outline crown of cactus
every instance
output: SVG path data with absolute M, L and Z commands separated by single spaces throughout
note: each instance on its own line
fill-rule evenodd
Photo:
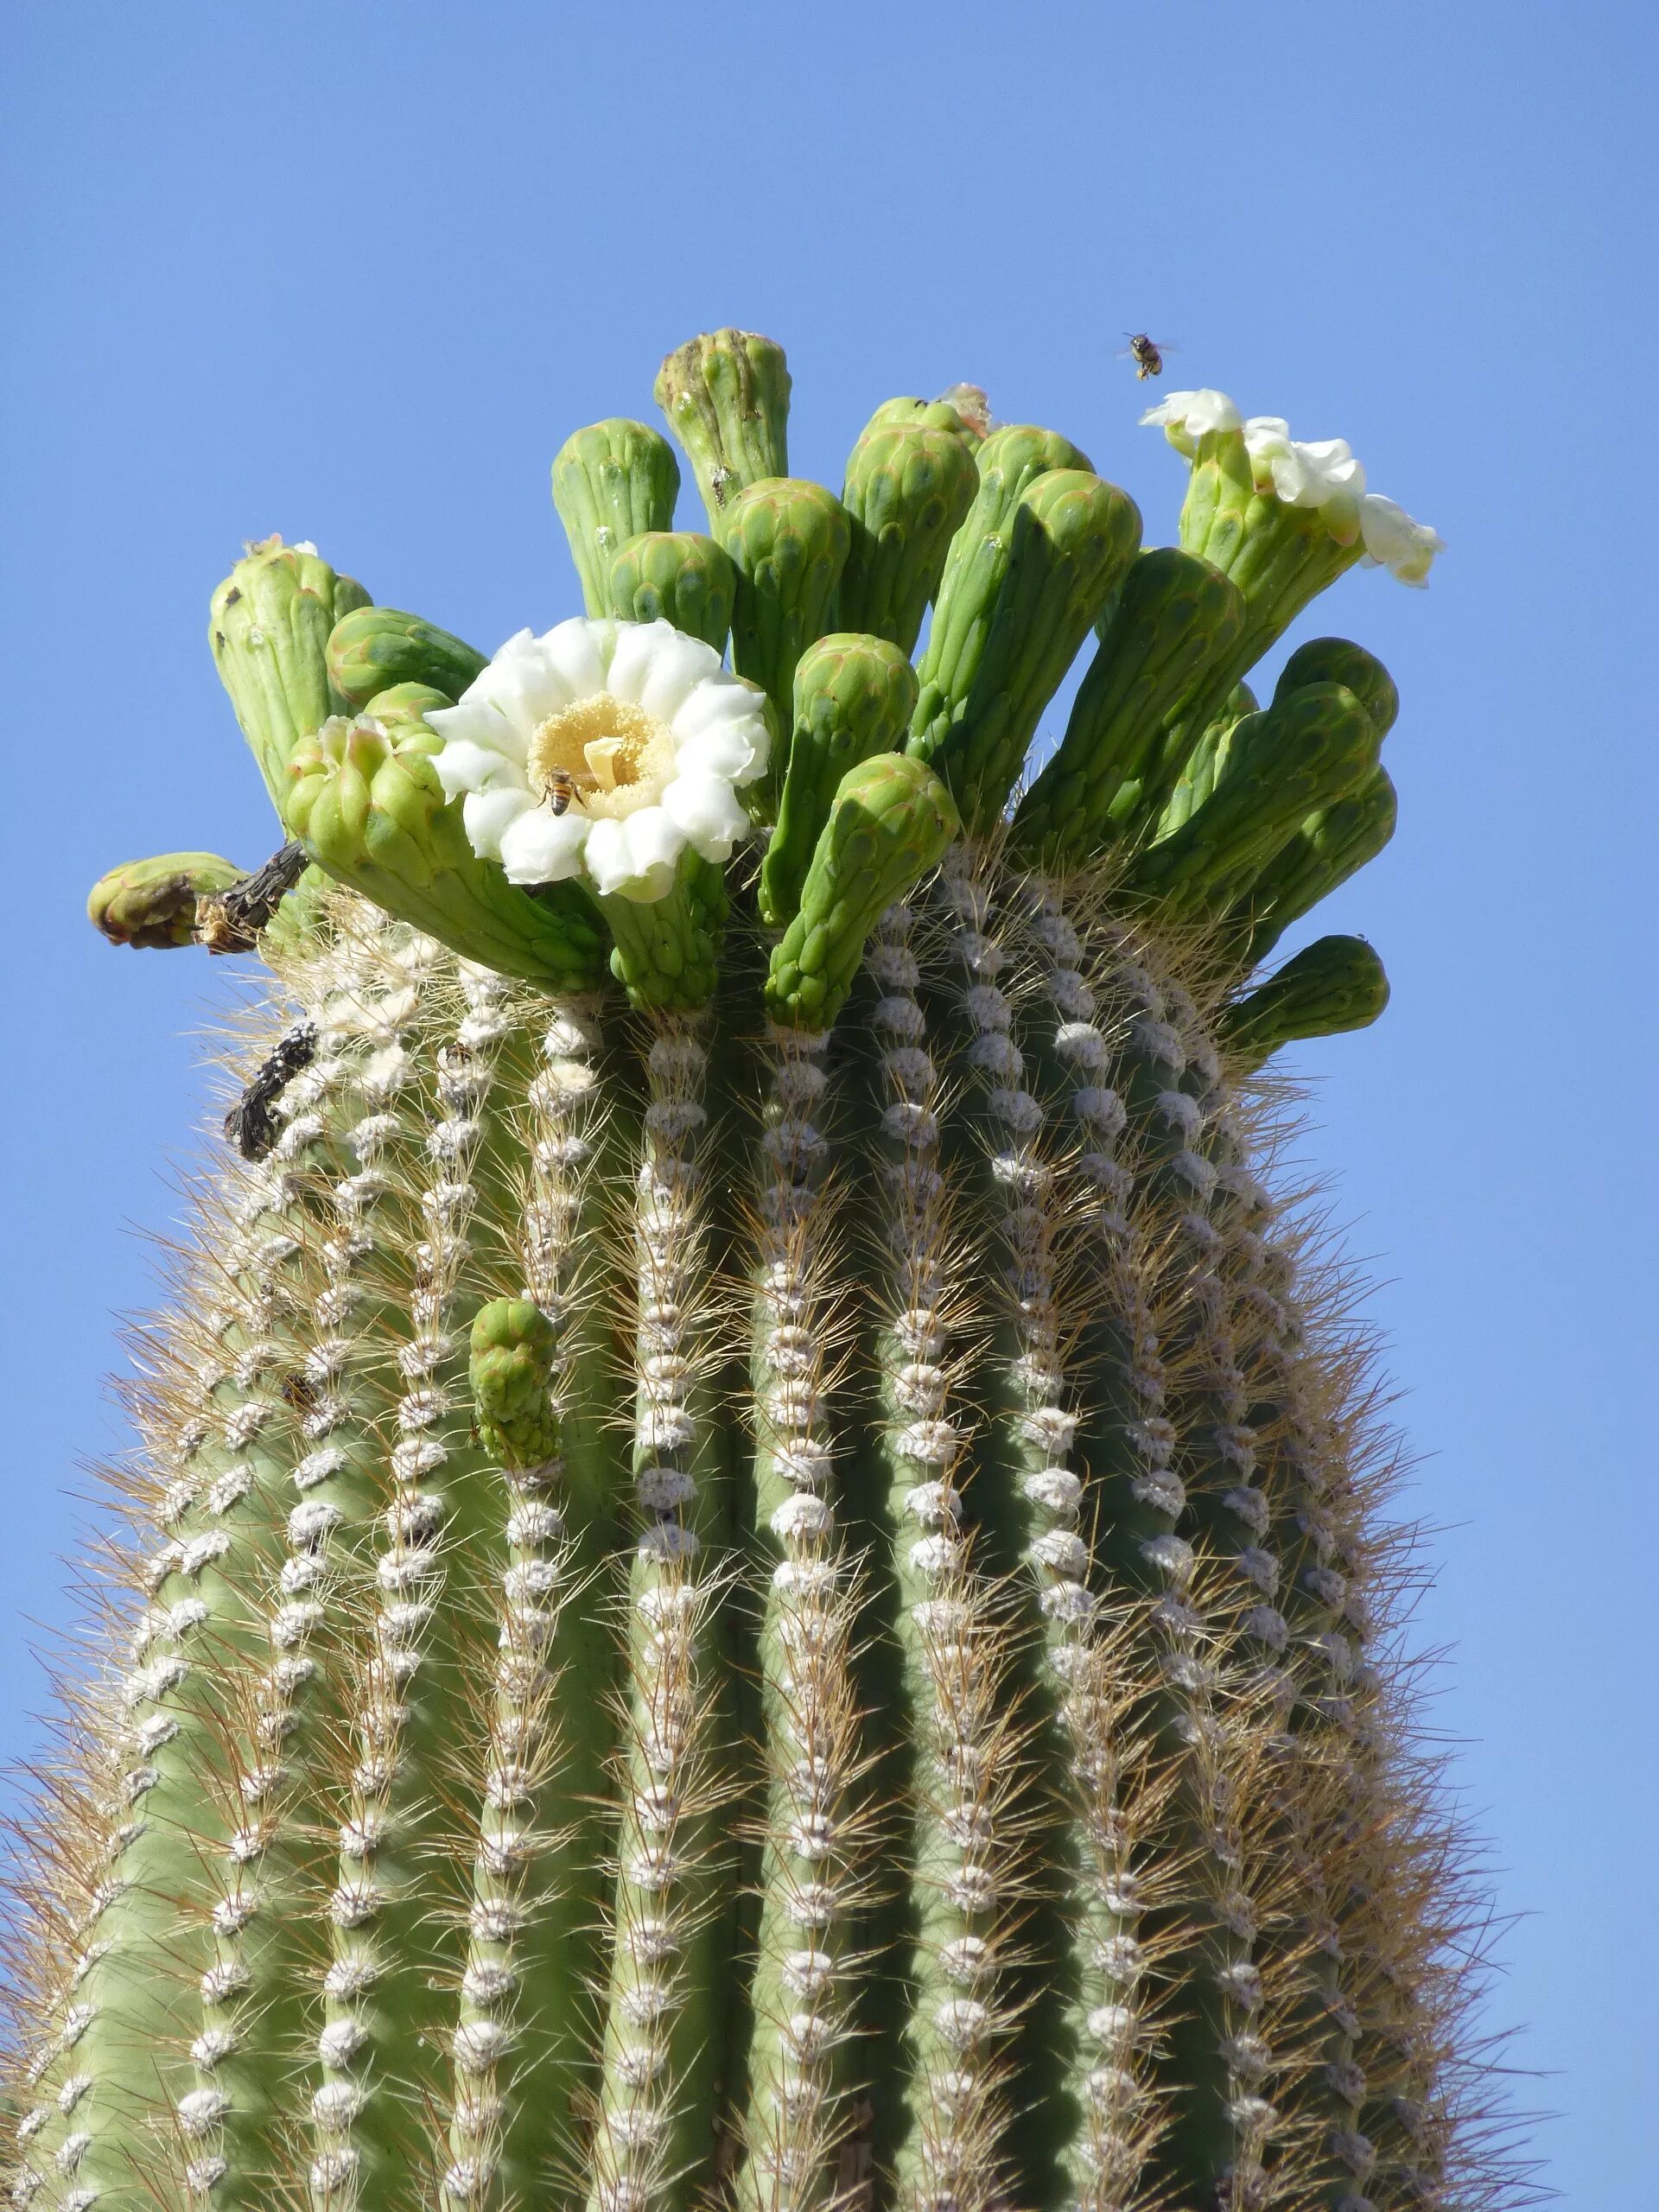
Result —
M 1388 985 L 1363 940 L 1327 937 L 1260 982 L 1262 954 L 1389 835 L 1389 678 L 1356 644 L 1304 645 L 1262 709 L 1243 678 L 1315 594 L 1368 550 L 1416 582 L 1439 541 L 1365 492 L 1357 462 L 1198 392 L 1153 410 L 1192 464 L 1178 546 L 1141 550 L 1139 512 L 1059 435 L 992 420 L 976 390 L 878 407 L 834 491 L 786 475 L 787 372 L 770 340 L 723 329 L 671 355 L 656 390 L 706 504 L 711 536 L 675 528 L 676 459 L 657 430 L 617 419 L 575 433 L 552 469 L 584 610 L 485 655 L 276 539 L 251 547 L 213 600 L 213 650 L 289 843 L 255 875 L 197 852 L 118 868 L 92 893 L 92 918 L 118 944 L 258 950 L 270 969 L 270 1034 L 238 1092 L 136 1402 L 147 1452 L 127 1507 L 149 1530 L 122 1571 L 136 1593 L 70 1707 L 19 1885 L 14 2202 L 39 2208 L 665 2212 L 713 2203 L 792 2212 L 1450 2206 L 1484 2184 L 1454 1840 L 1414 1735 L 1395 1632 L 1404 1575 L 1362 1342 L 1262 1166 L 1274 1126 L 1255 1073 L 1284 1042 L 1374 1020 Z M 1031 772 L 1042 713 L 1082 648 L 1089 661 L 1058 747 Z

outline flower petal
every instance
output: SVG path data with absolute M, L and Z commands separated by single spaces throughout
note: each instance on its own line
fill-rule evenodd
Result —
M 447 797 L 451 799 L 464 793 L 512 790 L 529 797 L 523 770 L 502 753 L 464 738 L 448 737 L 433 758 L 433 765 Z
M 630 888 L 628 896 L 652 899 L 664 895 L 671 886 L 679 858 L 686 842 L 685 834 L 662 805 L 640 810 L 623 821 L 633 880 L 641 888 Z
M 536 806 L 524 811 L 501 833 L 500 856 L 508 880 L 523 885 L 566 880 L 580 872 L 585 845 L 594 825 L 575 812 L 556 817 L 546 807 Z
M 512 823 L 537 804 L 527 791 L 517 789 L 497 789 L 487 791 L 469 791 L 463 802 L 462 817 L 466 834 L 474 853 L 481 858 L 501 859 L 501 837 Z
M 557 676 L 566 695 L 544 711 L 551 714 L 556 708 L 593 696 L 607 689 L 607 674 L 618 626 L 613 621 L 576 617 L 555 626 L 537 641 L 548 667 Z
M 1243 422 L 1236 407 L 1228 395 L 1211 387 L 1170 393 L 1159 404 L 1146 410 L 1139 420 L 1143 426 L 1160 426 L 1172 431 L 1183 430 L 1192 439 L 1211 432 L 1239 430 Z
M 722 862 L 750 827 L 749 820 L 727 779 L 713 773 L 683 772 L 664 788 L 658 810 L 674 823 L 682 836 L 704 860 Z
M 496 706 L 485 702 L 463 702 L 454 707 L 429 709 L 425 718 L 430 727 L 447 741 L 461 740 L 499 753 L 522 769 L 526 755 L 527 735 Z
M 508 642 L 468 688 L 464 702 L 469 705 L 480 701 L 495 704 L 526 740 L 548 715 L 571 703 L 575 696 L 543 641 L 525 632 Z
M 677 762 L 682 769 L 716 773 L 741 785 L 751 781 L 765 772 L 772 739 L 763 697 L 756 690 L 723 671 L 716 671 L 695 686 L 672 721 Z
M 583 856 L 586 871 L 601 893 L 615 893 L 628 880 L 632 868 L 622 821 L 603 817 L 591 823 Z
M 1418 587 L 1426 585 L 1433 557 L 1445 548 L 1445 540 L 1430 526 L 1416 522 L 1395 502 L 1381 495 L 1368 493 L 1358 501 L 1359 522 L 1368 563 L 1388 567 L 1399 581 Z

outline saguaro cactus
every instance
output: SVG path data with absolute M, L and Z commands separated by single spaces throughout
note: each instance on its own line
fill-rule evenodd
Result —
M 1274 1093 L 1255 1073 L 1287 1040 L 1374 1020 L 1388 985 L 1363 940 L 1328 937 L 1258 976 L 1275 936 L 1387 838 L 1394 798 L 1377 760 L 1396 702 L 1377 664 L 1340 639 L 1303 647 L 1261 711 L 1242 680 L 1312 596 L 1364 553 L 1421 582 L 1439 540 L 1368 493 L 1352 457 L 1198 391 L 1152 410 L 1193 465 L 1178 547 L 1141 550 L 1138 511 L 1057 433 L 990 423 L 982 393 L 884 403 L 856 442 L 840 495 L 786 474 L 787 371 L 772 342 L 728 329 L 678 348 L 657 382 L 714 534 L 674 529 L 677 466 L 660 434 L 620 416 L 569 438 L 553 472 L 586 612 L 484 656 L 428 620 L 375 606 L 309 547 L 255 546 L 213 598 L 213 652 L 290 845 L 257 878 L 197 851 L 115 868 L 91 909 L 118 944 L 258 950 L 270 1003 L 136 1401 L 146 1449 L 129 1609 L 66 1717 L 66 1758 L 41 1782 L 16 1895 L 13 2201 L 45 2208 L 654 2212 L 693 2207 L 1377 2211 L 1490 2202 L 1454 1837 L 1411 1730 L 1398 1540 L 1377 1517 L 1390 1466 L 1359 1339 L 1265 1172 Z M 1091 629 L 1090 660 L 1058 747 L 1033 774 L 1039 720 Z

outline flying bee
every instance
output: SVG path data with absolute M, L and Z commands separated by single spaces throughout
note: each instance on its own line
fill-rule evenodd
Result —
M 1135 362 L 1136 379 L 1142 381 L 1158 378 L 1163 371 L 1163 348 L 1145 333 L 1126 333 L 1129 343 L 1118 358 L 1128 357 Z

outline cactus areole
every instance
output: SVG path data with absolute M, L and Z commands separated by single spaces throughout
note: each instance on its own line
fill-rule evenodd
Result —
M 1312 596 L 1364 557 L 1421 582 L 1439 539 L 1374 494 L 1345 445 L 1302 443 L 1213 391 L 1173 395 L 1152 412 L 1191 467 L 1177 544 L 1143 550 L 1139 511 L 1058 434 L 995 421 L 976 389 L 878 406 L 836 492 L 789 474 L 782 350 L 728 328 L 672 353 L 656 392 L 707 508 L 708 531 L 675 528 L 681 465 L 658 429 L 620 418 L 575 433 L 553 468 L 582 607 L 486 655 L 423 616 L 381 608 L 308 544 L 255 543 L 213 599 L 212 650 L 293 851 L 262 879 L 195 850 L 114 868 L 90 909 L 118 944 L 257 950 L 270 972 L 267 1028 L 235 1049 L 232 1115 L 141 1388 L 131 1601 L 68 1712 L 18 1878 L 11 2198 L 38 2211 L 687 2212 L 695 2206 L 910 2212 L 1314 2212 L 1490 2202 L 1454 1834 L 1412 1727 L 1396 1635 L 1406 1580 L 1362 1338 L 1265 1166 L 1278 1092 L 1258 1074 L 1285 1042 L 1376 1020 L 1388 984 L 1363 938 L 1324 938 L 1263 979 L 1265 950 L 1388 836 L 1395 801 L 1378 756 L 1396 704 L 1386 671 L 1344 639 L 1302 647 L 1262 705 L 1245 679 Z M 1057 742 L 1035 734 L 1078 654 L 1086 666 Z

